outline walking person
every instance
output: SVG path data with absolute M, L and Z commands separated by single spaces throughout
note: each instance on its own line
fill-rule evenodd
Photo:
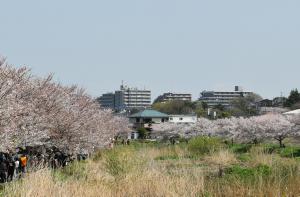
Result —
M 8 168 L 6 159 L 4 155 L 1 155 L 0 160 L 0 182 L 3 183 L 7 182 L 7 172 Z
M 9 154 L 7 160 L 8 165 L 7 174 L 7 181 L 13 181 L 15 172 L 15 162 L 12 155 L 13 154 Z
M 20 161 L 21 173 L 24 173 L 22 174 L 26 173 L 27 162 L 28 160 L 27 156 L 24 154 L 20 157 Z
M 15 156 L 14 161 L 15 159 L 14 163 L 15 161 L 15 177 L 18 178 L 19 178 L 20 168 L 20 162 L 18 156 Z

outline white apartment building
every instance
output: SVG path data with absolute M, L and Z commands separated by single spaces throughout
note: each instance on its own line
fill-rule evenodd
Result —
M 253 92 L 246 91 L 242 91 L 244 90 L 240 87 L 239 86 L 235 86 L 235 91 L 203 91 L 200 96 L 199 101 L 205 102 L 209 107 L 212 107 L 218 105 L 222 105 L 226 107 L 230 107 L 233 100 L 240 97 L 244 97 L 252 93 Z
M 110 93 L 104 94 L 102 96 L 97 99 L 103 107 L 108 107 L 118 111 L 122 110 L 139 109 L 143 109 L 150 108 L 151 106 L 151 91 L 149 90 L 144 90 L 136 88 L 131 88 L 127 86 L 121 85 L 120 90 L 115 91 L 114 93 Z
M 131 88 L 122 85 L 120 89 L 120 90 L 115 92 L 115 108 L 119 110 L 126 109 L 145 109 L 151 107 L 151 91 L 149 90 L 143 90 L 135 88 Z
M 197 121 L 197 116 L 195 115 L 169 115 L 169 122 L 172 123 L 196 123 Z
M 167 92 L 169 93 L 164 93 L 164 94 L 157 97 L 155 101 L 156 102 L 164 102 L 176 100 L 185 101 L 192 101 L 192 96 L 191 94 L 183 93 L 175 93 Z

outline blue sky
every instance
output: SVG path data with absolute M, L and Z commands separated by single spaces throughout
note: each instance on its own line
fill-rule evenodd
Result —
M 220 89 L 231 90 L 234 85 L 242 85 L 245 89 L 255 91 L 264 97 L 271 98 L 282 94 L 287 95 L 292 88 L 300 88 L 300 0 L 251 0 L 246 1 L 238 0 L 126 0 L 111 0 L 107 1 L 97 0 L 53 0 L 49 1 L 33 0 L 20 1 L 12 0 L 7 1 L 1 0 L 0 23 L 0 53 L 7 58 L 8 62 L 17 66 L 26 65 L 32 68 L 34 73 L 43 76 L 50 72 L 55 73 L 56 80 L 65 84 L 77 84 L 85 89 L 95 97 L 101 94 L 118 88 L 123 79 L 129 86 L 145 87 L 151 89 L 153 93 L 153 99 L 160 93 L 169 91 L 190 92 L 196 99 L 202 90 Z

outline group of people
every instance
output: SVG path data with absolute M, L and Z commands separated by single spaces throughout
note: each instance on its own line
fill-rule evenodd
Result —
M 109 142 L 108 148 L 110 149 L 114 148 L 114 146 L 119 144 L 119 142 L 118 137 L 114 137 L 113 139 L 110 139 L 110 144 Z M 130 139 L 125 139 L 123 138 L 121 142 L 122 145 L 130 145 Z
M 26 171 L 27 164 L 28 160 L 28 157 L 24 154 L 20 155 L 16 154 L 14 155 L 11 153 L 0 153 L 0 182 L 3 183 L 14 180 L 16 178 L 18 178 L 23 175 Z
M 4 153 L 5 152 L 0 152 L 0 183 L 8 182 L 21 177 L 28 171 L 33 171 L 44 168 L 51 168 L 56 169 L 54 168 L 65 167 L 70 162 L 77 159 L 80 160 L 84 160 L 87 158 L 85 154 L 77 155 L 73 156 L 64 152 L 53 146 L 52 147 L 42 146 L 37 146 L 33 147 L 29 147 L 17 148 L 15 152 L 8 150 Z

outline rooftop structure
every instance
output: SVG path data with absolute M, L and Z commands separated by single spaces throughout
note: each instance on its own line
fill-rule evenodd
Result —
M 155 110 L 150 109 L 146 109 L 146 110 L 141 111 L 130 116 L 129 115 L 130 122 L 135 124 L 136 127 L 146 127 L 143 125 L 147 124 L 158 123 L 167 122 L 169 118 L 169 115 L 165 114 Z
M 168 115 L 155 110 L 150 109 L 146 109 L 146 110 L 141 111 L 130 116 L 130 118 L 166 118 L 170 117 Z

